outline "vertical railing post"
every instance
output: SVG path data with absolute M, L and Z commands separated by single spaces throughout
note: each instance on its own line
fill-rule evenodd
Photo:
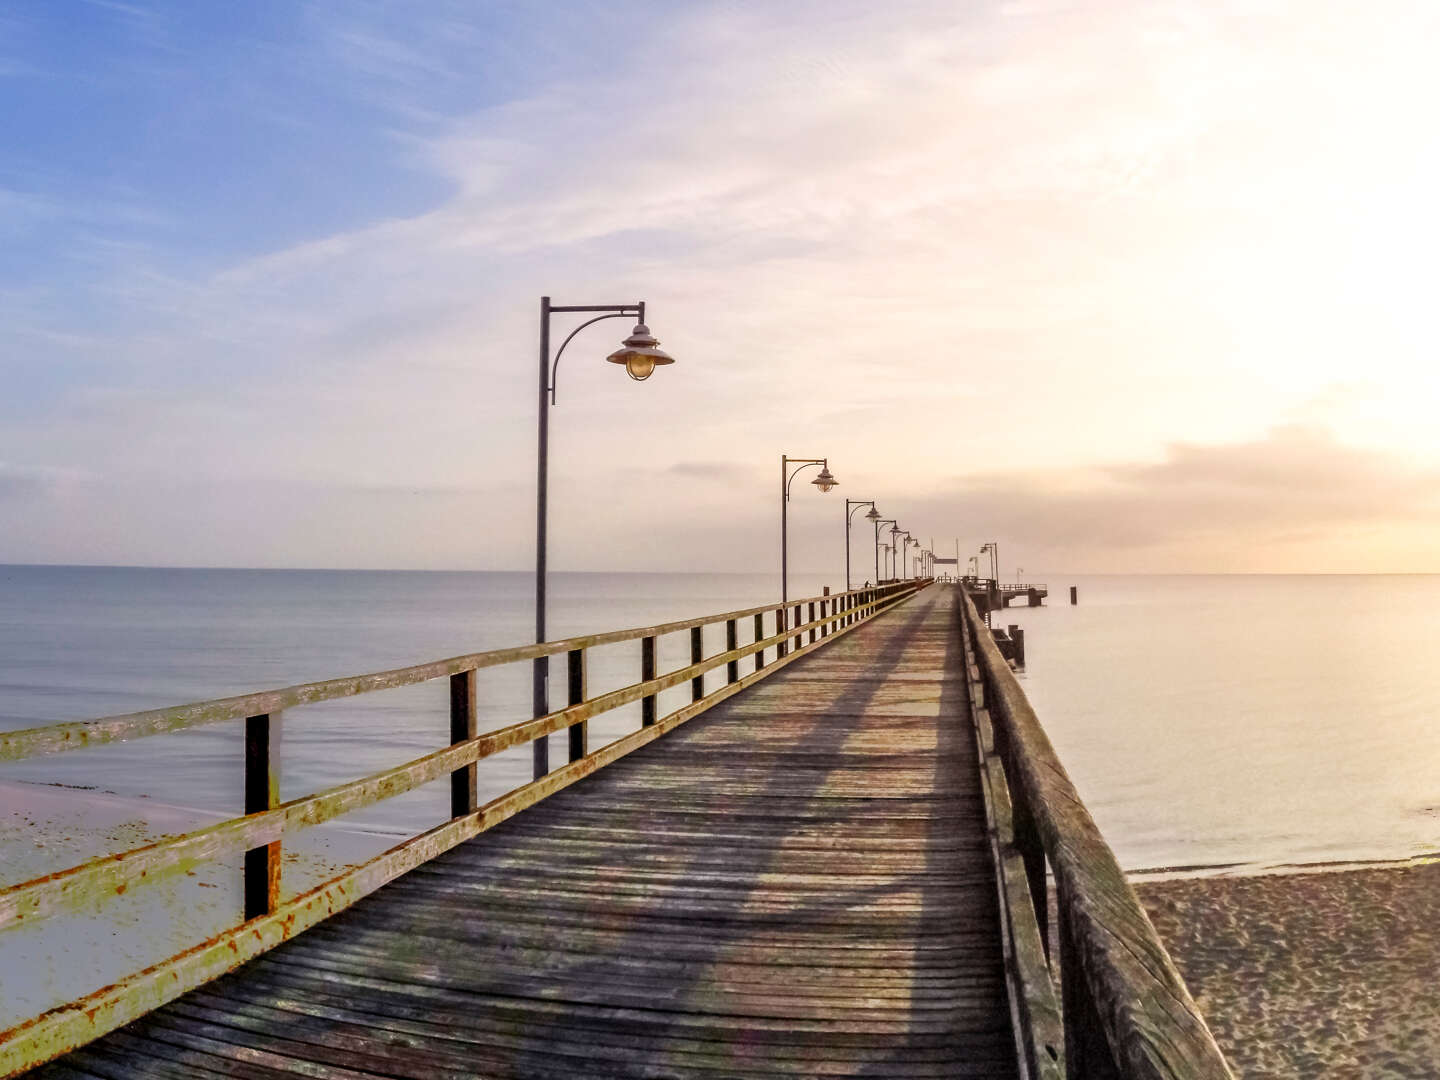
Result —
M 984 701 L 993 703 L 990 711 L 995 748 L 1007 776 L 1012 779 L 1009 786 L 1012 810 L 1012 843 L 1021 856 L 1041 941 L 1048 960 L 1051 949 L 1049 931 L 1049 898 L 1045 851 L 1026 788 L 1018 781 L 1019 773 L 1010 736 L 1009 716 L 1003 711 L 1003 698 L 995 692 L 992 673 L 982 668 L 980 690 Z M 967 626 L 966 637 L 973 642 L 973 633 Z M 978 647 L 975 653 L 978 663 Z
M 588 656 L 585 648 L 577 648 L 567 652 L 567 668 L 568 706 L 582 704 L 588 696 Z M 568 727 L 568 757 L 571 762 L 578 761 L 588 753 L 588 720 L 581 720 Z
M 277 712 L 246 717 L 245 733 L 244 812 L 250 814 L 272 809 L 279 805 L 281 714 Z M 246 920 L 273 913 L 279 905 L 281 877 L 281 839 L 272 843 L 246 851 L 244 858 L 243 885 L 244 916 Z
M 802 624 L 802 605 L 797 603 L 793 609 L 794 620 L 792 627 L 798 629 Z M 803 645 L 803 633 L 797 632 L 794 637 L 794 648 L 798 651 Z
M 738 647 L 738 637 L 737 620 L 732 618 L 726 621 L 725 638 L 726 643 L 725 647 L 727 652 L 734 652 Z M 733 659 L 727 662 L 727 682 L 733 683 L 739 680 L 739 659 Z
M 834 615 L 834 607 L 835 601 L 822 599 L 820 606 L 820 613 L 822 621 L 821 634 L 823 638 L 831 633 L 830 617 Z M 822 595 L 827 597 L 831 594 L 829 586 L 824 586 Z
M 807 621 L 813 624 L 816 619 L 816 605 L 814 601 L 809 601 L 807 611 L 808 617 Z M 809 631 L 809 639 L 810 643 L 814 643 L 817 639 L 817 628 L 812 625 Z
M 786 610 L 783 606 L 775 610 L 775 636 L 781 636 L 776 646 L 776 656 L 777 660 L 787 655 L 788 651 L 788 642 L 782 635 L 787 631 L 786 618 Z
M 692 664 L 697 664 L 704 660 L 703 635 L 703 626 L 695 626 L 690 628 L 690 658 Z M 692 701 L 698 701 L 705 696 L 705 683 L 704 672 L 693 677 L 691 681 Z
M 647 682 L 656 678 L 656 639 L 653 635 L 642 638 L 641 678 L 642 682 Z M 656 721 L 656 695 L 651 694 L 642 698 L 642 726 L 652 726 Z
M 763 613 L 753 615 L 753 623 L 754 641 L 759 642 L 765 638 L 763 619 Z M 756 650 L 753 655 L 754 661 L 754 670 L 759 671 L 764 665 L 765 661 L 763 648 Z
M 478 734 L 478 721 L 476 699 L 477 672 L 472 669 L 454 674 L 450 678 L 450 740 L 452 745 L 473 740 Z M 451 772 L 451 818 L 467 816 L 478 808 L 477 782 L 478 764 L 474 762 Z

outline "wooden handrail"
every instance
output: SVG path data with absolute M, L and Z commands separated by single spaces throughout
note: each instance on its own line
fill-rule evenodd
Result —
M 165 733 L 257 715 L 272 715 L 290 708 L 382 690 L 398 688 L 474 670 L 610 644 L 651 637 L 774 611 L 773 603 L 712 616 L 463 655 L 408 667 L 321 681 L 219 699 L 83 721 L 70 722 L 0 733 L 0 762 Z M 875 591 L 871 588 L 832 595 L 850 597 Z
M 452 744 L 399 766 L 281 804 L 274 799 L 255 812 L 115 855 L 110 855 L 0 890 L 0 931 L 82 902 L 99 902 L 227 853 L 246 851 L 245 918 L 238 926 L 101 990 L 0 1032 L 0 1077 L 9 1077 L 82 1044 L 233 968 L 356 901 L 389 881 L 641 746 L 890 608 L 930 583 L 922 579 L 804 600 L 820 617 L 787 626 L 786 610 L 764 606 L 697 619 L 471 655 L 414 667 L 90 722 L 107 726 L 76 737 L 85 724 L 66 724 L 11 733 L 11 758 L 115 740 L 133 723 L 132 734 L 149 734 L 242 717 L 268 730 L 282 708 L 450 676 L 452 680 Z M 446 776 L 452 776 L 452 819 L 282 904 L 279 890 L 280 845 L 285 834 L 385 800 Z M 580 728 L 595 715 L 637 701 L 653 703 L 641 728 L 589 753 L 573 739 L 570 762 L 477 808 L 473 802 L 473 765 L 484 757 L 555 732 Z M 569 652 L 572 703 L 552 713 L 472 735 L 473 687 L 454 683 L 479 668 Z M 592 698 L 583 698 L 584 649 L 638 638 L 652 645 L 659 634 L 691 630 L 691 664 L 660 675 L 647 668 L 640 682 Z M 662 718 L 652 716 L 656 694 L 689 682 L 693 701 Z M 698 628 L 719 622 L 726 625 L 725 650 L 705 658 Z M 756 640 L 736 645 L 738 619 L 753 615 Z M 704 694 L 703 675 L 723 667 L 728 677 L 718 690 Z M 278 749 L 267 741 L 257 767 L 262 778 Z M 753 654 L 756 670 L 741 678 L 738 662 Z M 774 632 L 765 637 L 762 618 L 774 610 Z M 774 660 L 763 662 L 765 649 L 774 650 Z
M 1013 801 L 1015 844 L 1024 859 L 1042 939 L 1047 925 L 1045 865 L 1048 861 L 1056 886 L 1067 1076 L 1124 1080 L 1233 1080 L 1233 1075 L 1181 977 L 1118 862 L 1080 798 L 1018 682 L 967 594 L 961 589 L 961 608 L 984 687 L 984 698 Z

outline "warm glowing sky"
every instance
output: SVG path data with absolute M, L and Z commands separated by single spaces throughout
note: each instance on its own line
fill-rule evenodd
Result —
M 0 14 L 0 562 L 526 568 L 532 555 L 535 313 L 542 292 L 565 304 L 649 300 L 653 330 L 680 361 L 640 387 L 603 363 L 620 323 L 589 329 L 567 356 L 553 428 L 552 559 L 558 569 L 768 569 L 774 562 L 778 454 L 828 455 L 842 487 L 792 503 L 798 567 L 838 566 L 842 496 L 870 498 L 925 538 L 999 539 L 1006 563 L 1062 570 L 1440 570 L 1440 371 L 1434 297 L 1440 248 L 1439 5 L 1430 0 L 1083 0 L 683 3 L 370 2 L 217 4 L 14 0 Z

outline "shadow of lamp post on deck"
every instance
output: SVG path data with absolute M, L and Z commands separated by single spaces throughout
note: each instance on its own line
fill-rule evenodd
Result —
M 819 466 L 821 471 L 810 483 L 823 494 L 832 490 L 838 483 L 828 468 L 828 459 L 805 459 L 791 458 L 782 454 L 782 533 L 781 537 L 782 559 L 782 606 L 788 601 L 788 502 L 790 495 L 790 485 L 793 478 L 806 468 Z M 792 465 L 797 467 L 790 471 Z
M 851 578 L 851 527 L 855 511 L 864 506 L 871 507 L 864 517 L 873 523 L 878 520 L 880 516 L 873 500 L 853 500 L 846 498 L 845 540 L 846 568 L 846 592 L 852 589 Z M 878 579 L 878 560 L 877 562 L 877 581 Z
M 606 361 L 623 366 L 631 379 L 641 381 L 647 380 L 657 367 L 675 363 L 673 358 L 658 347 L 658 343 L 645 324 L 645 301 L 626 305 L 555 305 L 547 295 L 541 299 L 538 400 L 537 511 L 536 542 L 536 643 L 546 641 L 548 457 L 548 427 L 549 409 L 556 404 L 558 367 L 565 349 L 580 331 L 599 321 L 616 318 L 634 318 L 637 324 L 618 350 L 605 357 Z M 550 711 L 548 688 L 549 657 L 539 657 L 533 661 L 533 717 L 545 716 Z M 581 313 L 593 315 L 570 331 L 551 357 L 551 316 L 557 313 Z M 537 780 L 549 771 L 548 736 L 533 740 L 533 775 Z

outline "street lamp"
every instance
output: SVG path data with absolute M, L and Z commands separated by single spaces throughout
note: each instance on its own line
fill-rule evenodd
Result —
M 580 331 L 600 320 L 635 317 L 636 325 L 619 349 L 604 358 L 609 362 L 624 366 L 628 375 L 637 382 L 648 379 L 656 367 L 674 363 L 674 359 L 664 352 L 645 324 L 645 302 L 623 305 L 555 305 L 548 296 L 541 298 L 538 401 L 537 501 L 535 607 L 536 643 L 546 641 L 548 469 L 548 411 L 556 402 L 559 363 L 565 349 Z M 548 677 L 548 657 L 539 657 L 533 661 L 532 712 L 536 718 L 549 713 Z M 573 329 L 551 357 L 550 318 L 556 313 L 597 313 Z M 549 771 L 548 738 L 542 737 L 533 741 L 533 775 L 537 780 Z
M 788 503 L 790 495 L 790 484 L 794 477 L 806 468 L 820 466 L 820 473 L 811 482 L 823 495 L 832 490 L 838 483 L 829 470 L 827 459 L 803 459 L 791 458 L 782 454 L 782 606 L 788 599 Z M 792 471 L 788 468 L 792 465 L 798 466 Z
M 900 537 L 904 535 L 904 530 L 900 526 L 899 521 L 891 521 L 890 528 L 890 578 L 900 582 Z
M 891 527 L 891 576 L 898 581 L 902 577 L 903 557 L 903 549 L 902 544 L 908 542 L 909 533 L 898 529 L 898 523 Z
M 888 524 L 895 525 L 895 519 L 884 519 L 877 516 L 873 521 L 875 530 L 875 579 L 877 586 L 881 580 L 881 553 L 882 545 L 880 539 L 881 526 Z
M 869 500 L 853 500 L 846 498 L 845 540 L 846 566 L 846 592 L 851 590 L 851 567 L 850 562 L 851 528 L 854 512 L 863 506 L 870 506 L 869 510 L 864 517 L 873 522 L 878 520 L 880 516 L 874 502 Z
M 999 585 L 998 562 L 998 546 L 996 542 L 992 541 L 984 544 L 980 550 L 980 554 L 984 555 L 987 551 L 991 556 L 992 576 L 991 579 L 998 590 Z

